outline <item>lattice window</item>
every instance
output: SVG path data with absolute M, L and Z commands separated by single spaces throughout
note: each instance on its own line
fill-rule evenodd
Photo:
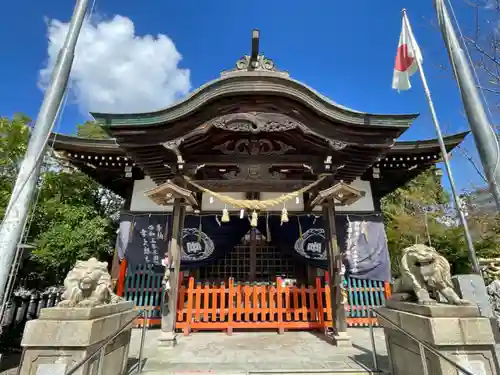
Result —
M 275 247 L 270 245 L 265 241 L 265 237 L 257 230 L 256 237 L 255 260 L 255 275 L 256 281 L 275 281 L 276 277 L 280 276 L 284 276 L 288 278 L 302 278 L 305 273 L 304 265 L 300 264 L 290 256 L 281 252 Z M 251 258 L 250 231 L 242 238 L 242 242 L 224 257 L 213 264 L 200 268 L 199 273 L 199 277 L 200 281 L 225 281 L 232 277 L 238 282 L 242 282 L 249 281 L 249 276 L 251 273 Z

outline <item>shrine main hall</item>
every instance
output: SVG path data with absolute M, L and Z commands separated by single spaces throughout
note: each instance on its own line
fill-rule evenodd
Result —
M 87 174 L 126 201 L 120 216 L 116 250 L 112 270 L 118 292 L 145 312 L 142 322 L 160 326 L 166 335 L 181 330 L 186 334 L 200 330 L 275 329 L 279 332 L 294 329 L 330 329 L 338 340 L 344 338 L 347 326 L 364 325 L 370 321 L 369 307 L 382 304 L 390 293 L 390 262 L 380 202 L 382 198 L 429 168 L 439 171 L 435 166 L 441 159 L 437 140 L 398 141 L 418 114 L 370 114 L 339 105 L 278 69 L 272 60 L 260 54 L 258 32 L 254 31 L 251 53 L 238 60 L 234 68 L 221 73 L 220 77 L 202 86 L 180 101 L 164 109 L 148 113 L 91 113 L 110 137 L 106 139 L 86 139 L 58 134 L 52 135 L 53 147 L 58 157 Z M 461 143 L 467 132 L 444 138 L 448 152 Z

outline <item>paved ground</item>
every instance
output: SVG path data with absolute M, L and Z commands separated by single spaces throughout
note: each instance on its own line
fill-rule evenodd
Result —
M 238 374 L 253 371 L 306 371 L 310 372 L 319 371 L 374 369 L 369 330 L 362 328 L 352 328 L 348 332 L 352 339 L 352 345 L 348 347 L 333 347 L 320 333 L 304 332 L 287 332 L 283 335 L 279 335 L 275 332 L 234 332 L 231 337 L 219 332 L 196 333 L 186 337 L 180 335 L 178 345 L 173 348 L 157 347 L 157 339 L 160 332 L 156 329 L 147 332 L 144 349 L 144 372 L 149 375 L 157 374 L 206 373 Z M 375 339 L 379 363 L 382 369 L 388 369 L 387 354 L 382 329 L 375 329 Z M 137 362 L 140 338 L 140 330 L 134 330 L 130 353 L 131 363 Z
M 348 347 L 333 347 L 320 333 L 306 332 L 287 332 L 281 336 L 274 332 L 234 332 L 231 337 L 219 332 L 196 333 L 187 337 L 180 335 L 178 345 L 174 348 L 158 347 L 157 342 L 160 330 L 151 330 L 147 332 L 144 348 L 144 375 L 162 375 L 195 373 L 235 375 L 251 372 L 266 371 L 266 375 L 289 372 L 304 375 L 306 371 L 310 373 L 341 370 L 360 371 L 368 369 L 374 370 L 369 330 L 362 328 L 352 328 L 348 332 L 352 340 L 352 345 Z M 384 370 L 388 368 L 387 355 L 382 329 L 374 329 L 377 356 L 380 368 Z M 0 375 L 16 375 L 20 354 L 4 356 Z M 135 328 L 132 337 L 129 363 L 132 368 L 137 365 L 141 331 Z

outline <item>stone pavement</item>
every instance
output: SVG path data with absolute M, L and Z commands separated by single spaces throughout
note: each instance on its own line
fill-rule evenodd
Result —
M 342 372 L 350 374 L 367 373 L 366 370 L 374 370 L 369 330 L 364 328 L 351 328 L 348 333 L 352 339 L 352 345 L 345 347 L 334 347 L 319 332 L 291 331 L 279 336 L 276 332 L 234 332 L 231 337 L 221 332 L 204 332 L 194 333 L 187 337 L 180 334 L 178 344 L 174 348 L 158 347 L 157 342 L 160 330 L 151 330 L 147 332 L 144 348 L 144 357 L 145 361 L 143 370 L 146 375 L 202 373 L 219 374 L 245 374 L 255 372 L 264 372 L 269 375 L 273 374 L 338 373 Z M 387 353 L 382 329 L 375 328 L 375 339 L 380 368 L 388 369 Z M 133 333 L 130 352 L 131 364 L 137 361 L 141 332 L 137 328 Z

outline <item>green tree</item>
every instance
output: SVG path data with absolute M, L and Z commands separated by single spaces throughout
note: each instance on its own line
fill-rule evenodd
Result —
M 27 125 L 31 120 L 23 115 L 15 114 L 12 120 L 5 117 L 0 117 L 0 214 L 3 218 L 3 210 L 7 205 L 10 198 L 10 194 L 20 165 L 20 161 L 26 150 L 29 136 L 29 129 Z
M 106 261 L 113 250 L 116 228 L 115 215 L 121 204 L 121 199 L 102 187 L 89 177 L 76 169 L 62 168 L 58 161 L 48 156 L 41 174 L 34 209 L 29 218 L 26 242 L 35 246 L 22 268 L 20 277 L 25 287 L 42 287 L 61 284 L 65 276 L 77 259 L 83 259 L 94 256 Z M 8 202 L 20 163 L 24 154 L 29 136 L 29 119 L 21 114 L 10 119 L 0 118 L 0 131 L 2 135 L 0 139 L 0 211 L 2 219 Z
M 104 139 L 109 138 L 109 136 L 96 121 L 86 121 L 85 123 L 77 125 L 77 135 L 78 137 L 94 139 Z
M 463 229 L 458 223 L 455 216 L 450 216 L 450 210 L 446 209 L 449 202 L 449 194 L 443 189 L 437 168 L 431 168 L 418 176 L 407 184 L 385 197 L 382 202 L 382 207 L 386 224 L 386 229 L 393 273 L 398 274 L 399 263 L 401 252 L 404 248 L 415 243 L 429 243 L 449 260 L 453 273 L 467 273 L 471 271 L 466 242 L 464 236 Z M 477 256 L 487 258 L 500 256 L 500 220 L 498 216 L 472 213 L 468 216 L 468 223 L 472 233 L 476 233 L 474 244 Z M 432 212 L 424 212 L 425 207 L 433 208 Z
M 382 199 L 382 208 L 384 215 L 389 249 L 391 256 L 391 263 L 393 272 L 397 275 L 399 261 L 401 252 L 404 248 L 416 243 L 427 243 L 430 233 L 435 234 L 442 225 L 435 220 L 438 214 L 434 213 L 425 214 L 421 209 L 422 206 L 438 206 L 447 203 L 449 199 L 447 192 L 443 189 L 438 169 L 434 167 L 422 173 L 402 187 Z

